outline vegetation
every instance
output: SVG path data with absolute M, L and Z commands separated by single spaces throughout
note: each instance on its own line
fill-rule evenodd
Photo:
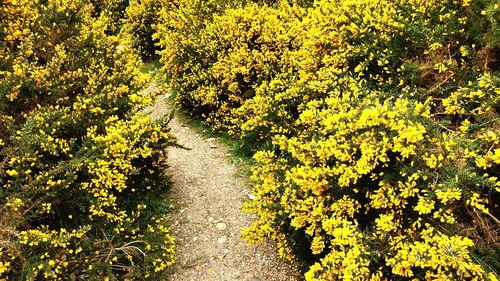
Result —
M 106 9 L 98 12 L 90 1 L 28 0 L 2 0 L 0 6 L 0 226 L 0 280 L 75 280 L 144 279 L 159 280 L 173 260 L 174 240 L 162 216 L 169 208 L 161 197 L 169 183 L 163 172 L 164 148 L 175 143 L 164 121 L 153 122 L 143 111 L 144 107 L 152 103 L 154 97 L 141 92 L 151 78 L 140 71 L 141 62 L 131 45 L 132 40 L 127 34 L 110 35 L 115 28 Z
M 258 220 L 243 233 L 250 242 L 271 238 L 277 242 L 279 253 L 285 257 L 305 259 L 310 265 L 305 275 L 307 280 L 464 280 L 498 280 L 499 211 L 500 169 L 500 74 L 497 60 L 499 50 L 498 3 L 488 0 L 373 1 L 327 0 L 262 3 L 214 0 L 206 2 L 177 0 L 162 8 L 156 28 L 164 70 L 177 94 L 176 103 L 185 110 L 251 145 L 260 142 L 261 149 L 253 155 L 259 164 L 253 171 L 255 199 L 245 205 L 244 210 L 257 214 Z
M 226 138 L 238 138 L 234 143 L 241 155 L 253 154 L 255 162 L 252 174 L 254 199 L 245 203 L 243 210 L 257 215 L 256 221 L 242 233 L 250 243 L 269 238 L 277 242 L 278 253 L 287 259 L 305 262 L 305 280 L 498 280 L 500 269 L 500 207 L 500 58 L 499 4 L 493 0 L 247 0 L 105 0 L 0 0 L 0 239 L 0 280 L 162 280 L 174 261 L 175 242 L 163 217 L 170 207 L 164 197 L 170 181 L 164 174 L 166 146 L 176 145 L 165 120 L 152 121 L 144 111 L 154 100 L 154 91 L 142 91 L 151 81 L 150 70 L 160 65 L 175 95 L 175 103 L 190 115 L 201 119 Z M 143 65 L 141 58 L 153 61 Z
M 167 2 L 166 0 L 132 0 L 126 10 L 125 17 L 125 26 L 130 34 L 132 34 L 134 41 L 134 45 L 139 51 L 142 57 L 146 59 L 150 59 L 156 57 L 156 51 L 158 51 L 157 42 L 153 37 L 154 29 L 158 19 L 158 13 Z

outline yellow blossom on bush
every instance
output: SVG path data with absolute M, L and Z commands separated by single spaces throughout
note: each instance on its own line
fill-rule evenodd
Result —
M 140 72 L 141 61 L 131 45 L 129 35 L 112 31 L 118 22 L 120 6 L 124 1 L 77 1 L 41 0 L 31 1 L 5 0 L 0 6 L 0 206 L 0 280 L 65 280 L 84 276 L 91 279 L 144 279 L 145 274 L 154 280 L 163 277 L 167 267 L 173 263 L 175 244 L 161 212 L 156 210 L 153 203 L 164 204 L 159 198 L 168 182 L 161 170 L 165 156 L 165 148 L 175 142 L 166 125 L 166 120 L 152 121 L 143 111 L 154 99 L 154 93 L 142 92 L 151 77 Z M 154 259 L 162 259 L 162 269 L 155 272 Z M 144 224 L 150 224 L 154 231 L 148 231 Z
M 259 217 L 243 234 L 252 243 L 267 237 L 277 241 L 278 253 L 289 259 L 300 258 L 293 254 L 306 252 L 309 269 L 305 275 L 306 280 L 489 280 L 498 271 L 496 248 L 498 238 L 494 229 L 498 221 L 498 206 L 489 199 L 499 197 L 499 132 L 500 74 L 494 59 L 498 45 L 498 5 L 493 1 L 397 1 L 339 0 L 251 2 L 244 3 L 209 1 L 197 7 L 195 2 L 178 0 L 162 8 L 154 37 L 162 48 L 159 53 L 179 105 L 188 112 L 242 140 L 254 154 L 257 163 L 252 176 L 255 199 L 244 204 L 244 210 Z

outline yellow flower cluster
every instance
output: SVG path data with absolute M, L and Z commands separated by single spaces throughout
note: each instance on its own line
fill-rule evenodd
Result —
M 4 0 L 0 5 L 0 226 L 0 280 L 75 280 L 84 276 L 89 279 L 162 279 L 168 267 L 174 262 L 174 240 L 163 217 L 167 209 L 162 196 L 169 181 L 162 172 L 166 147 L 174 143 L 165 120 L 153 121 L 144 112 L 144 108 L 153 102 L 154 94 L 142 91 L 150 80 L 150 76 L 139 71 L 142 63 L 133 48 L 130 35 L 123 33 L 109 35 L 111 29 L 108 6 L 122 1 L 96 1 L 102 9 L 96 7 L 86 0 L 65 1 L 55 0 Z
M 486 73 L 474 82 L 470 81 L 467 86 L 459 88 L 443 100 L 443 104 L 446 114 L 453 115 L 459 115 L 464 116 L 468 115 L 486 118 L 495 110 L 493 107 L 500 103 L 500 90 L 495 83 L 496 78 L 492 77 L 490 73 Z
M 204 40 L 199 36 L 200 30 L 204 29 L 205 25 L 211 23 L 210 19 L 219 11 L 223 11 L 226 6 L 233 6 L 233 1 L 221 0 L 184 0 L 176 1 L 167 1 L 163 4 L 159 14 L 153 37 L 161 48 L 158 52 L 162 62 L 166 65 L 164 69 L 168 79 L 172 79 L 175 85 L 183 85 L 182 87 L 190 87 L 193 91 L 197 88 L 195 82 L 202 77 L 206 76 L 205 70 L 208 62 L 215 52 L 203 53 L 199 51 L 216 47 L 220 43 L 216 41 L 210 41 Z M 214 95 L 210 90 L 198 94 L 201 94 L 209 99 Z M 182 99 L 179 95 L 178 103 L 182 103 Z M 189 102 L 187 100 L 184 106 L 188 106 Z M 198 108 L 191 108 L 200 112 Z M 200 97 L 198 103 L 202 102 Z
M 180 106 L 214 126 L 246 141 L 249 147 L 262 146 L 253 156 L 258 164 L 253 173 L 255 199 L 245 204 L 244 210 L 258 215 L 256 222 L 244 231 L 244 236 L 251 242 L 269 238 L 277 241 L 279 253 L 288 258 L 303 258 L 310 262 L 310 270 L 305 274 L 306 280 L 497 280 L 498 258 L 497 229 L 499 210 L 495 202 L 500 192 L 499 140 L 500 76 L 498 66 L 493 60 L 498 48 L 498 4 L 493 1 L 434 0 L 424 1 L 353 0 L 281 1 L 268 5 L 257 1 L 244 4 L 229 1 L 206 16 L 207 5 L 197 10 L 184 1 L 178 0 L 173 8 L 164 8 L 161 12 L 156 35 L 162 48 L 160 54 Z
M 422 241 L 418 241 L 411 243 L 399 243 L 396 255 L 392 258 L 386 260 L 387 264 L 392 266 L 393 273 L 401 276 L 410 277 L 414 277 L 413 268 L 422 268 L 426 269 L 425 279 L 429 280 L 442 279 L 452 280 L 459 278 L 469 279 L 475 276 L 480 276 L 483 271 L 480 266 L 471 262 L 468 251 L 470 247 L 475 244 L 469 239 L 458 236 L 448 236 L 444 234 L 437 233 L 431 228 L 422 232 Z M 458 270 L 458 272 L 453 271 Z
M 201 115 L 217 128 L 224 128 L 233 134 L 241 127 L 245 131 L 257 131 L 275 127 L 273 122 L 268 123 L 269 115 L 286 114 L 284 107 L 295 95 L 281 95 L 272 101 L 272 97 L 265 95 L 259 96 L 259 92 L 269 92 L 269 88 L 278 88 L 288 76 L 280 71 L 292 60 L 286 50 L 297 45 L 294 38 L 301 30 L 295 17 L 303 14 L 304 10 L 297 7 L 283 6 L 283 9 L 274 9 L 267 7 L 261 7 L 257 4 L 250 4 L 243 9 L 229 9 L 226 14 L 218 15 L 214 13 L 223 9 L 225 5 L 213 3 L 216 8 L 210 9 L 212 2 L 201 10 L 196 10 L 196 6 L 188 1 L 181 1 L 177 10 L 168 6 L 162 10 L 155 37 L 159 40 L 162 49 L 159 53 L 165 65 L 164 69 L 170 76 L 177 91 L 184 93 L 178 96 L 177 103 Z M 277 73 L 281 79 L 270 85 L 266 84 Z M 253 85 L 256 81 L 264 84 L 258 88 Z M 230 1 L 225 4 L 230 7 L 238 5 Z M 186 36 L 179 30 L 190 30 Z M 242 106 L 240 112 L 235 111 Z M 213 16 L 213 21 L 207 20 Z M 253 102 L 258 104 L 243 104 Z M 191 51 L 194 46 L 195 52 Z
M 129 1 L 121 0 L 88 0 L 87 3 L 91 3 L 93 7 L 92 12 L 93 17 L 106 16 L 106 23 L 107 27 L 110 32 L 114 32 L 122 26 L 122 22 L 124 18 L 126 8 L 128 7 Z
M 153 39 L 153 35 L 159 14 L 163 6 L 166 6 L 168 1 L 164 0 L 131 0 L 126 10 L 124 24 L 125 28 L 133 35 L 134 41 L 134 45 L 140 52 L 143 58 L 149 58 L 153 57 L 158 49 L 156 46 L 157 41 Z

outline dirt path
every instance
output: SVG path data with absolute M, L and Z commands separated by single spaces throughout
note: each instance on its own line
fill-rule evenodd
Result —
M 238 169 L 230 161 L 227 147 L 213 139 L 205 139 L 184 124 L 175 116 L 170 125 L 179 143 L 191 149 L 187 150 L 172 147 L 169 152 L 169 171 L 173 176 L 173 186 L 170 194 L 173 210 L 169 218 L 177 241 L 177 260 L 171 280 L 246 280 L 250 281 L 269 280 L 299 280 L 297 270 L 276 256 L 275 252 L 269 244 L 249 245 L 240 236 L 241 230 L 252 222 L 252 216 L 240 212 L 241 202 L 248 199 L 249 190 L 244 179 L 238 175 Z M 151 113 L 154 118 L 164 115 L 169 112 L 165 96 L 161 96 Z

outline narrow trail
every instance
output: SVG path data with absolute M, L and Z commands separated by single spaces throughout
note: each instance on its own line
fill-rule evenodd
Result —
M 249 245 L 241 237 L 241 230 L 252 222 L 252 216 L 240 211 L 242 202 L 248 199 L 249 190 L 244 178 L 238 174 L 238 168 L 230 161 L 227 147 L 213 139 L 205 139 L 183 123 L 175 116 L 170 124 L 171 129 L 180 144 L 191 149 L 170 148 L 168 156 L 169 162 L 168 173 L 173 175 L 173 186 L 169 193 L 169 198 L 172 205 L 172 211 L 169 218 L 173 234 L 176 238 L 177 248 L 176 262 L 170 280 L 242 280 L 246 281 L 289 280 L 301 280 L 296 267 L 280 259 L 270 244 Z M 151 117 L 156 118 L 169 113 L 172 107 L 167 104 L 167 97 L 160 96 L 156 105 L 151 108 Z M 148 90 L 157 90 L 153 84 Z

